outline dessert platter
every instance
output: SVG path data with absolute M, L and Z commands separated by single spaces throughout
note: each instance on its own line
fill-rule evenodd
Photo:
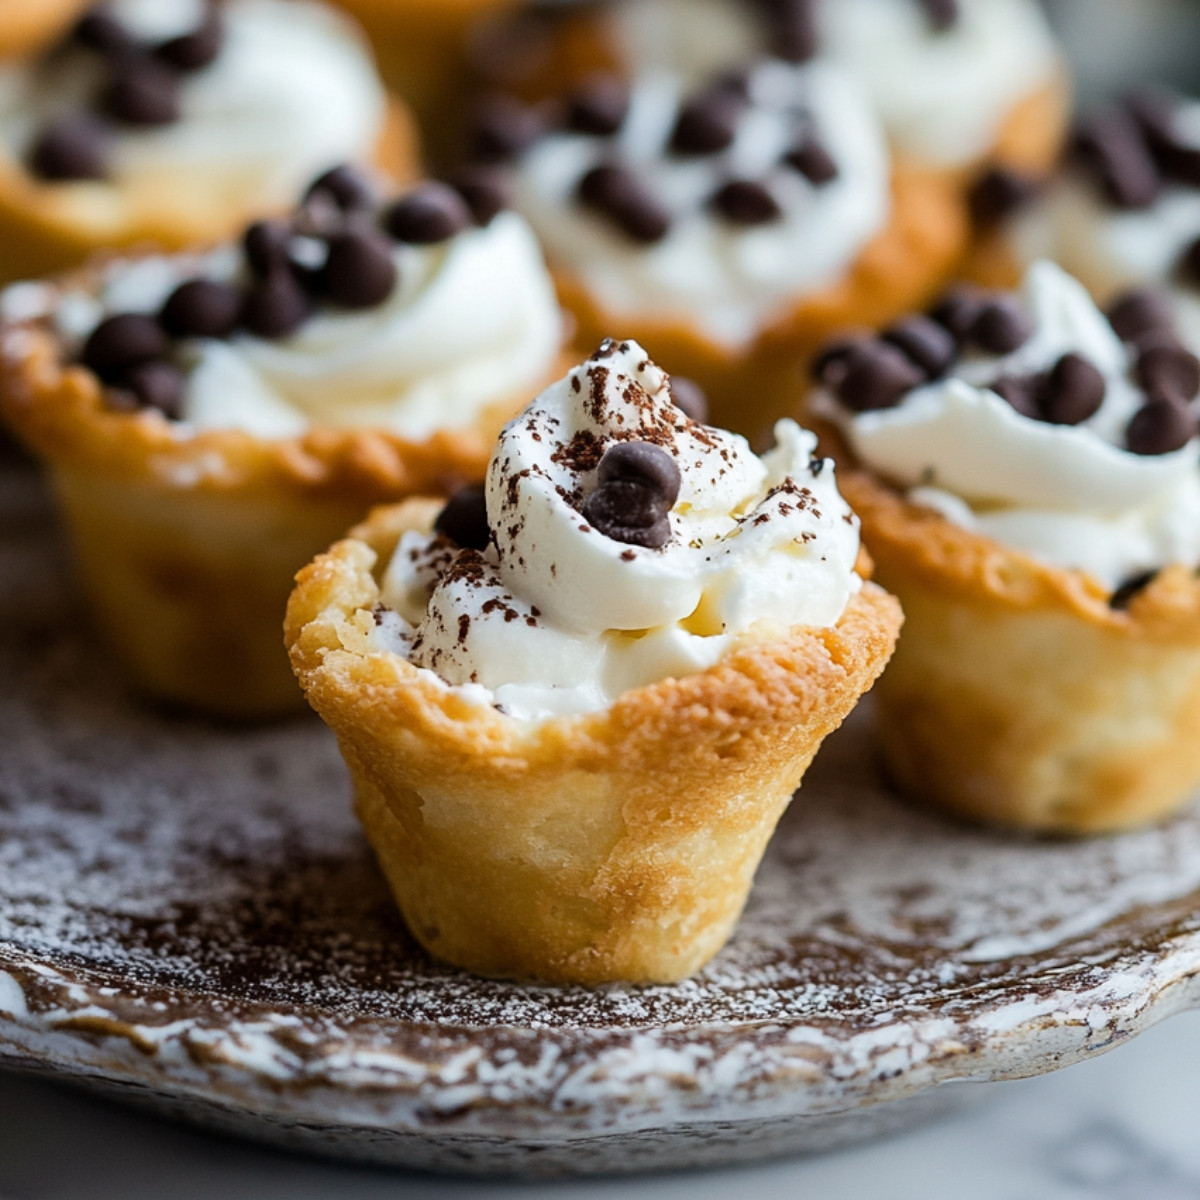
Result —
M 44 1073 L 247 1136 L 349 1159 L 468 1174 L 554 1176 L 717 1165 L 848 1144 L 1105 1050 L 1196 1000 L 1200 949 L 1200 105 L 1153 90 L 1072 122 L 1067 62 L 1035 0 L 626 0 L 575 5 L 285 0 L 105 0 L 59 18 L 0 67 L 0 437 L 0 701 L 0 1065 Z
M 39 481 L 8 468 L 3 491 L 3 702 L 7 749 L 0 764 L 0 1055 L 5 1066 L 42 1072 L 238 1134 L 336 1156 L 443 1171 L 551 1175 L 721 1164 L 841 1145 L 919 1120 L 979 1093 L 978 1083 L 1036 1075 L 1104 1051 L 1197 1000 L 1200 965 L 1200 812 L 1191 807 L 1165 825 L 1094 842 L 1035 840 L 977 830 L 903 804 L 880 778 L 867 711 L 831 739 L 779 828 L 731 944 L 697 977 L 675 986 L 552 989 L 486 981 L 431 961 L 407 934 L 349 808 L 349 785 L 332 739 L 314 718 L 248 731 L 154 715 L 130 698 L 79 627 Z

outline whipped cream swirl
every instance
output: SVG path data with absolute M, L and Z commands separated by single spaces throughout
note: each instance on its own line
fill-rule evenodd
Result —
M 837 421 L 859 459 L 907 492 L 913 501 L 939 510 L 951 521 L 1053 565 L 1085 571 L 1110 588 L 1173 563 L 1200 565 L 1200 439 L 1169 453 L 1142 456 L 1125 449 L 1126 429 L 1147 398 L 1132 376 L 1134 360 L 1082 286 L 1056 266 L 1042 262 L 1030 269 L 1023 292 L 1026 311 L 1033 319 L 1033 336 L 1006 356 L 967 355 L 945 377 L 910 391 L 896 407 L 854 414 L 826 393 L 817 397 L 820 410 Z M 1053 424 L 1023 415 L 989 386 L 1000 378 L 1027 376 L 1050 370 L 1067 353 L 1083 356 L 1103 376 L 1104 399 L 1092 416 L 1078 425 Z
M 1032 0 L 959 0 L 957 17 L 948 28 L 935 29 L 919 0 L 817 0 L 818 53 L 854 74 L 869 94 L 895 146 L 906 155 L 933 165 L 958 166 L 987 154 L 1013 108 L 1030 93 L 1052 81 L 1062 69 L 1057 46 L 1041 8 Z M 615 19 L 621 52 L 635 74 L 663 64 L 687 78 L 702 79 L 770 52 L 768 35 L 756 5 L 748 0 L 623 0 Z
M 186 75 L 180 87 L 181 120 L 162 127 L 119 126 L 115 131 L 108 181 L 69 184 L 70 188 L 153 191 L 160 202 L 257 212 L 287 202 L 308 179 L 337 161 L 371 159 L 385 121 L 386 99 L 369 50 L 356 28 L 336 11 L 310 0 L 230 0 L 221 6 L 225 35 L 219 54 L 209 66 Z M 101 65 L 90 51 L 71 48 L 40 63 L 0 65 L 0 143 L 12 159 L 22 160 L 38 131 L 59 117 L 87 109 L 100 81 Z M 150 42 L 189 33 L 204 15 L 198 0 L 112 0 L 111 11 L 133 35 Z
M 673 128 L 693 87 L 687 79 L 658 70 L 637 77 L 625 120 L 615 136 L 595 136 L 569 131 L 543 138 L 524 154 L 515 172 L 516 205 L 532 222 L 552 258 L 565 265 L 607 312 L 621 316 L 683 318 L 720 343 L 734 347 L 746 344 L 790 304 L 839 280 L 869 240 L 885 226 L 890 214 L 890 161 L 881 128 L 853 80 L 827 63 L 802 66 L 768 61 L 747 77 L 748 103 L 729 147 L 713 154 L 677 155 L 668 150 Z M 577 200 L 578 183 L 591 168 L 615 160 L 635 172 L 671 215 L 670 232 L 650 246 L 635 241 Z M 768 185 L 780 211 L 776 219 L 753 225 L 737 224 L 714 215 L 709 202 L 722 183 L 730 179 L 748 179 Z M 800 130 L 814 128 L 837 167 L 836 177 L 816 184 L 783 162 Z
M 859 547 L 858 524 L 837 490 L 832 463 L 813 458 L 817 439 L 788 420 L 778 423 L 776 448 L 760 459 L 741 437 L 692 422 L 671 400 L 669 380 L 636 343 L 605 343 L 594 357 L 548 389 L 504 431 L 492 459 L 485 490 L 491 541 L 484 551 L 460 550 L 444 537 L 411 533 L 403 538 L 384 576 L 376 642 L 453 685 L 480 685 L 496 705 L 515 718 L 533 721 L 603 709 L 625 690 L 707 669 L 742 639 L 779 635 L 796 626 L 832 627 L 862 583 L 855 572 Z M 607 537 L 582 515 L 605 451 L 616 443 L 646 441 L 673 457 L 681 475 L 679 494 L 669 514 L 671 536 L 661 549 L 649 549 Z

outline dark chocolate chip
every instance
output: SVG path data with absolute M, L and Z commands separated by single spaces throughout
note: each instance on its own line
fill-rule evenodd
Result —
M 97 5 L 80 18 L 72 33 L 72 37 L 77 43 L 101 54 L 114 55 L 128 52 L 134 45 L 133 39 L 123 23 L 104 5 Z
M 583 509 L 584 518 L 603 535 L 617 542 L 653 549 L 661 548 L 670 540 L 671 529 L 668 517 L 669 507 L 664 507 L 661 495 L 653 488 L 637 481 L 618 479 L 599 486 L 586 500 Z
M 707 397 L 699 385 L 689 378 L 673 374 L 670 380 L 670 390 L 672 402 L 691 420 L 701 424 L 707 424 L 709 415 Z
M 493 163 L 507 162 L 518 156 L 544 133 L 544 121 L 536 110 L 509 96 L 499 95 L 484 99 L 477 108 L 469 137 L 469 156 L 475 160 Z
M 976 321 L 988 302 L 988 295 L 980 289 L 971 285 L 963 284 L 949 290 L 929 313 L 931 318 L 946 328 L 961 345 L 966 342 Z
M 263 276 L 287 265 L 290 245 L 294 234 L 292 226 L 287 222 L 276 219 L 263 219 L 255 222 L 248 227 L 243 237 L 243 250 L 250 268 L 258 275 Z
M 839 167 L 833 156 L 814 129 L 808 129 L 784 156 L 784 162 L 797 171 L 815 185 L 822 185 L 831 182 L 839 176 Z
M 840 378 L 832 385 L 839 401 L 848 408 L 859 413 L 893 407 L 910 391 L 926 382 L 925 373 L 896 347 L 882 341 L 866 341 L 852 348 L 838 364 Z M 833 364 L 829 364 L 827 375 L 833 371 Z
M 325 172 L 313 181 L 305 193 L 302 203 L 306 203 L 319 196 L 326 198 L 342 212 L 370 211 L 377 203 L 377 190 L 371 178 L 359 167 L 349 164 L 341 164 Z
M 328 256 L 319 276 L 319 285 L 326 298 L 343 308 L 358 309 L 373 307 L 383 302 L 392 292 L 398 276 L 391 243 L 387 237 L 373 228 L 348 231 L 335 235 L 328 241 Z
M 1183 281 L 1193 287 L 1200 287 L 1200 238 L 1188 245 L 1181 257 L 1178 266 L 1178 271 Z
M 777 57 L 796 63 L 807 62 L 815 56 L 819 48 L 819 39 L 814 0 L 758 0 L 769 27 L 771 53 Z
M 1126 581 L 1112 593 L 1109 603 L 1110 608 L 1115 611 L 1127 611 L 1133 600 L 1150 586 L 1158 576 L 1159 571 L 1149 571 L 1137 575 Z
M 112 316 L 100 322 L 85 342 L 81 354 L 81 361 L 105 381 L 112 381 L 122 372 L 148 361 L 163 357 L 168 349 L 166 336 L 154 316 L 134 313 L 125 313 Z
M 1168 178 L 1192 187 L 1200 186 L 1200 147 L 1193 142 L 1180 137 L 1177 131 L 1177 118 L 1183 104 L 1178 95 L 1161 88 L 1149 87 L 1137 90 L 1125 98 L 1126 108 L 1141 128 L 1160 169 Z
M 969 340 L 986 353 L 1001 356 L 1013 353 L 1028 341 L 1034 331 L 1034 323 L 1014 297 L 1000 296 L 987 302 L 970 327 Z
M 114 64 L 113 74 L 101 98 L 101 104 L 105 112 L 123 123 L 138 126 L 157 126 L 177 122 L 181 116 L 179 75 L 173 69 L 150 58 L 138 56 L 125 58 Z
M 1151 398 L 1134 416 L 1127 427 L 1126 439 L 1128 449 L 1135 454 L 1149 456 L 1168 454 L 1181 449 L 1198 434 L 1197 419 L 1185 403 L 1170 397 Z
M 933 30 L 940 33 L 949 31 L 959 22 L 961 14 L 960 7 L 958 0 L 919 0 L 928 22 Z
M 661 498 L 665 510 L 669 510 L 677 500 L 681 484 L 681 474 L 675 459 L 658 445 L 641 441 L 618 442 L 607 449 L 598 466 L 598 481 L 602 486 L 616 481 L 635 482 L 649 488 Z
M 782 215 L 782 208 L 766 184 L 756 180 L 735 179 L 723 184 L 712 197 L 712 206 L 717 213 L 729 222 L 742 225 L 760 225 L 778 220 Z
M 810 372 L 814 380 L 834 388 L 839 384 L 856 352 L 873 340 L 872 335 L 866 334 L 835 337 L 821 347 L 812 362 Z
M 475 167 L 461 170 L 448 179 L 447 183 L 457 191 L 470 210 L 476 224 L 485 227 L 501 212 L 511 207 L 510 191 L 502 174 L 497 170 L 486 167 Z
M 452 495 L 434 522 L 434 530 L 453 541 L 461 548 L 482 551 L 490 544 L 491 536 L 488 520 L 485 488 L 479 485 L 471 485 L 460 489 Z
M 1147 208 L 1157 200 L 1162 188 L 1162 178 L 1140 127 L 1130 114 L 1117 107 L 1094 115 L 1083 122 L 1077 132 L 1075 142 L 1077 154 L 1095 173 L 1108 199 L 1117 207 L 1133 210 Z
M 312 303 L 308 295 L 291 270 L 285 265 L 269 270 L 262 278 L 255 282 L 244 297 L 240 321 L 250 333 L 263 338 L 282 338 L 296 331 L 311 314 Z
M 1144 335 L 1160 331 L 1170 331 L 1173 325 L 1173 315 L 1170 302 L 1164 292 L 1153 288 L 1140 288 L 1124 292 L 1111 303 L 1106 314 L 1113 329 L 1123 342 L 1134 342 Z
M 170 419 L 177 420 L 182 416 L 186 385 L 184 373 L 167 361 L 152 360 L 131 368 L 121 374 L 114 384 L 117 390 L 131 393 L 136 399 L 138 407 L 156 409 Z
M 615 164 L 601 164 L 588 171 L 579 182 L 578 197 L 582 203 L 607 217 L 632 239 L 650 245 L 663 239 L 671 227 L 671 215 L 654 195 L 631 170 Z
M 1095 365 L 1079 354 L 1070 353 L 1063 356 L 1052 369 L 1047 379 L 1041 403 L 1043 419 L 1051 424 L 1072 426 L 1081 424 L 1095 415 L 1103 403 L 1107 388 L 1105 378 Z
M 32 145 L 29 156 L 29 166 L 33 174 L 42 179 L 56 181 L 103 179 L 107 176 L 112 138 L 111 126 L 101 118 L 81 113 L 62 117 L 41 132 Z
M 212 64 L 220 53 L 224 43 L 225 31 L 221 14 L 213 4 L 207 4 L 205 17 L 201 24 L 191 32 L 167 40 L 155 48 L 156 57 L 180 71 L 189 72 L 200 70 Z
M 1041 420 L 1042 415 L 1040 400 L 1046 385 L 1045 376 L 1003 376 L 990 385 L 990 389 L 1007 402 L 1017 412 L 1028 419 Z
M 995 165 L 976 180 L 970 190 L 968 200 L 972 222 L 977 229 L 985 230 L 993 228 L 1026 207 L 1036 198 L 1039 189 L 1036 181 L 1008 167 Z
M 1187 403 L 1200 392 L 1200 359 L 1175 341 L 1171 333 L 1146 336 L 1142 341 L 1136 365 L 1136 378 L 1147 394 L 1155 398 L 1170 397 Z
M 958 346 L 952 334 L 941 324 L 926 316 L 916 315 L 904 319 L 889 327 L 882 335 L 884 339 L 902 351 L 932 379 L 940 378 L 948 371 L 958 357 Z
M 682 107 L 670 138 L 669 149 L 675 154 L 683 156 L 695 156 L 712 154 L 727 149 L 733 142 L 745 105 L 737 94 L 728 90 L 715 89 L 707 91 L 691 99 Z
M 456 190 L 442 183 L 430 182 L 420 186 L 393 204 L 386 213 L 384 223 L 389 233 L 398 240 L 412 244 L 431 244 L 446 241 L 474 223 L 473 215 L 466 202 Z
M 202 278 L 188 281 L 177 287 L 164 304 L 159 319 L 162 326 L 172 337 L 227 338 L 235 331 L 240 315 L 242 301 L 239 291 L 230 284 Z
M 571 131 L 598 136 L 611 136 L 619 132 L 628 115 L 630 98 L 628 85 L 618 77 L 610 75 L 599 75 L 589 80 L 571 96 L 567 104 L 566 125 Z

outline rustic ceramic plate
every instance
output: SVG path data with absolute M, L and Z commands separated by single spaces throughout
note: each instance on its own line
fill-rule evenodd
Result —
M 958 1099 L 965 1084 L 1042 1073 L 1101 1051 L 1194 1000 L 1200 961 L 1200 811 L 1148 832 L 1091 842 L 1032 841 L 990 834 L 909 809 L 888 794 L 875 769 L 868 711 L 830 742 L 777 835 L 734 941 L 702 975 L 680 987 L 560 990 L 485 982 L 429 962 L 407 937 L 349 812 L 346 780 L 334 744 L 315 718 L 247 733 L 152 715 L 130 700 L 80 628 L 47 509 L 28 472 L 12 466 L 0 473 L 0 731 L 0 1062 L 100 1085 L 245 1134 L 349 1157 L 441 1170 L 534 1174 L 575 1173 L 716 1164 L 834 1145 L 891 1128 Z

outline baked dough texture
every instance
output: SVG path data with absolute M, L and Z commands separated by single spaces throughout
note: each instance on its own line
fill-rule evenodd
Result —
M 1083 572 L 1051 567 L 955 525 L 934 511 L 916 506 L 863 471 L 839 471 L 840 488 L 862 520 L 864 541 L 876 561 L 879 581 L 899 597 L 906 615 L 905 634 L 878 691 L 880 729 L 887 765 L 896 782 L 915 799 L 927 799 L 970 819 L 1026 830 L 1071 834 L 1110 832 L 1158 820 L 1180 806 L 1200 783 L 1200 578 L 1178 565 L 1164 570 L 1123 609 L 1112 608 L 1110 592 Z
M 262 718 L 304 706 L 279 641 L 283 613 L 295 570 L 327 546 L 373 505 L 415 494 L 447 494 L 465 482 L 482 479 L 498 430 L 528 398 L 523 393 L 486 410 L 474 428 L 437 432 L 422 442 L 371 429 L 332 430 L 315 427 L 301 437 L 266 441 L 244 431 L 218 430 L 186 436 L 157 412 L 119 413 L 106 407 L 98 378 L 82 367 L 63 365 L 53 332 L 40 322 L 8 326 L 0 337 L 0 414 L 31 449 L 47 462 L 73 541 L 81 578 L 101 630 L 139 687 L 154 698 L 228 717 Z
M 965 207 L 957 189 L 942 175 L 898 165 L 893 171 L 892 212 L 889 224 L 865 246 L 841 280 L 820 292 L 801 298 L 779 315 L 746 347 L 733 348 L 717 343 L 685 319 L 612 313 L 604 309 L 576 276 L 561 269 L 554 271 L 561 302 L 577 318 L 576 348 L 588 352 L 614 330 L 654 348 L 655 359 L 670 373 L 694 379 L 708 394 L 711 423 L 759 440 L 768 434 L 778 419 L 795 413 L 804 366 L 832 335 L 851 326 L 878 327 L 903 314 L 923 307 L 937 296 L 963 253 L 968 234 Z
M 696 971 L 722 947 L 739 916 L 766 843 L 823 739 L 837 727 L 880 673 L 894 646 L 902 617 L 894 599 L 867 583 L 834 629 L 795 629 L 783 640 L 748 642 L 708 671 L 627 692 L 604 712 L 525 725 L 471 699 L 393 653 L 373 652 L 368 641 L 379 593 L 377 574 L 405 530 L 429 528 L 440 504 L 412 502 L 381 511 L 299 574 L 284 627 L 293 665 L 311 703 L 337 735 L 354 782 L 357 809 L 410 928 L 429 953 L 480 974 L 570 984 L 679 981 Z
M 91 0 L 0 0 L 0 58 L 7 59 L 34 53 L 44 48 L 61 35 L 89 4 Z

